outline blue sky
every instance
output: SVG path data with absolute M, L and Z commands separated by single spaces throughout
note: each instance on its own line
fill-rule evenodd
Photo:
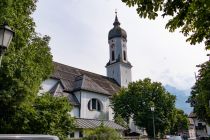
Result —
M 202 43 L 193 47 L 188 43 L 185 42 L 186 38 L 179 32 L 171 33 L 164 27 L 168 19 L 164 19 L 160 17 L 154 21 L 140 18 L 137 14 L 135 8 L 129 8 L 119 0 L 41 0 L 37 3 L 37 9 L 33 15 L 32 15 L 36 24 L 36 31 L 43 35 L 49 35 L 51 39 L 50 45 L 53 56 L 53 60 L 65 64 L 99 74 L 106 75 L 106 71 L 105 66 L 109 59 L 108 46 L 108 32 L 113 26 L 115 14 L 115 8 L 118 12 L 118 18 L 121 24 L 121 27 L 126 30 L 128 38 L 127 46 L 128 48 L 128 59 L 133 66 L 132 71 L 132 79 L 134 81 L 148 77 L 154 81 L 158 81 L 175 87 L 181 90 L 187 90 L 191 88 L 195 81 L 194 74 L 198 69 L 194 66 L 208 60 L 206 53 Z

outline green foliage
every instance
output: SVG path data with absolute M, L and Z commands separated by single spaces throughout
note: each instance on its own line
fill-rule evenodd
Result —
M 38 96 L 34 99 L 34 103 L 29 104 L 25 102 L 23 102 L 18 106 L 17 106 L 12 114 L 6 112 L 4 115 L 2 112 L 3 118 L 2 115 L 0 119 L 1 127 L 1 133 L 26 134 L 26 133 L 33 134 L 49 134 L 58 136 L 61 139 L 67 139 L 68 133 L 74 129 L 74 121 L 72 117 L 71 117 L 69 113 L 72 109 L 67 98 L 63 97 L 54 97 L 50 94 L 46 94 L 42 96 Z
M 128 124 L 129 118 L 132 118 L 137 126 L 146 128 L 146 130 L 149 136 L 153 136 L 153 115 L 151 110 L 151 106 L 153 105 L 155 106 L 154 115 L 155 121 L 156 135 L 158 134 L 162 135 L 164 134 L 169 130 L 173 113 L 173 111 L 175 108 L 175 96 L 169 94 L 160 83 L 156 82 L 151 82 L 150 78 L 146 78 L 146 79 L 135 82 L 129 84 L 128 89 L 122 89 L 118 94 L 114 95 L 112 102 L 113 110 L 114 108 L 115 115 L 120 115 Z
M 74 129 L 74 120 L 69 114 L 72 108 L 68 101 L 66 97 L 54 97 L 51 95 L 46 93 L 45 95 L 41 96 L 37 96 L 33 104 L 30 106 L 27 104 L 23 103 L 19 106 L 16 109 L 15 113 L 10 120 L 11 122 L 9 123 L 11 126 L 6 125 L 11 128 L 4 133 L 11 133 L 18 134 L 22 133 L 37 134 L 49 134 L 58 136 L 61 139 L 67 139 L 67 137 L 72 129 Z
M 182 32 L 184 36 L 188 37 L 187 41 L 191 42 L 189 43 L 195 45 L 193 44 L 199 43 L 203 41 L 205 42 L 205 47 L 206 49 L 210 49 L 210 35 L 209 37 L 210 31 L 210 1 L 208 0 L 155 0 L 123 0 L 121 1 L 125 3 L 130 7 L 137 7 L 136 10 L 140 17 L 152 19 L 155 19 L 160 13 L 163 17 L 167 16 L 171 18 L 166 25 L 166 29 L 167 27 L 171 33 L 172 32 L 179 28 L 181 28 L 181 32 Z
M 129 126 L 128 125 L 123 118 L 119 115 L 115 115 L 114 118 L 115 123 L 116 123 L 124 127 L 124 128 L 128 128 Z
M 37 97 L 40 86 L 43 81 L 49 77 L 53 70 L 52 57 L 50 52 L 49 43 L 50 37 L 47 36 L 41 37 L 35 32 L 35 23 L 30 15 L 33 13 L 36 8 L 36 0 L 0 0 L 0 24 L 2 24 L 6 21 L 15 32 L 15 35 L 8 49 L 4 55 L 2 60 L 2 64 L 0 68 L 0 103 L 1 101 L 0 110 L 0 133 L 47 133 L 59 135 L 61 138 L 66 136 L 67 132 L 73 125 L 72 120 L 67 117 L 66 111 L 70 111 L 65 100 L 61 98 L 58 99 L 53 97 L 51 98 L 47 95 L 45 96 Z M 43 108 L 37 108 L 37 105 Z M 51 106 L 50 110 L 46 108 Z
M 204 121 L 210 124 L 210 106 L 209 102 L 210 98 L 210 61 L 208 61 L 200 65 L 200 68 L 198 76 L 196 77 L 197 79 L 195 84 L 192 88 L 191 96 L 190 96 L 188 100 L 191 104 L 192 107 L 194 107 L 194 111 L 199 119 Z
M 9 0 L 2 0 L 0 3 L 0 25 L 4 22 L 8 22 L 10 27 L 15 31 L 15 36 L 11 44 L 5 54 L 3 58 L 2 63 L 0 70 L 0 100 L 1 104 L 0 109 L 1 111 L 0 116 L 1 124 L 4 123 L 9 127 L 5 129 L 4 125 L 0 125 L 0 132 L 6 133 L 12 129 L 12 124 L 10 124 L 11 120 L 22 103 L 26 104 L 30 104 L 34 99 L 37 95 L 41 82 L 45 79 L 51 74 L 52 70 L 52 57 L 50 53 L 50 49 L 48 46 L 49 41 L 49 37 L 44 37 L 42 38 L 36 35 L 35 31 L 34 33 L 35 24 L 30 16 L 35 9 L 35 0 L 25 0 L 21 1 Z
M 115 130 L 111 128 L 107 127 L 106 128 L 103 124 L 97 128 L 90 130 L 86 130 L 85 134 L 86 136 L 86 137 L 82 139 L 84 140 L 120 140 L 120 136 L 118 132 Z
M 183 113 L 185 112 L 184 111 L 179 109 L 175 109 L 174 111 L 173 120 L 171 121 L 170 134 L 175 134 L 173 135 L 180 133 L 178 132 L 183 132 L 188 131 L 189 122 L 188 119 L 188 115 Z
M 67 139 L 67 137 L 74 127 L 74 119 L 70 116 L 69 112 L 70 112 L 72 108 L 67 98 L 65 97 L 53 97 L 53 96 L 49 94 L 45 94 L 47 95 L 37 97 L 33 106 L 36 112 L 36 116 L 32 117 L 34 118 L 33 121 L 29 122 L 32 124 L 30 125 L 36 124 L 35 127 L 33 127 L 31 128 L 33 133 L 48 134 L 56 135 L 57 136 L 62 139 Z

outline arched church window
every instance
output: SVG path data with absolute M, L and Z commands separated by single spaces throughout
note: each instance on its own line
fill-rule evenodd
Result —
M 124 61 L 126 61 L 126 51 L 125 50 L 123 51 Z
M 112 51 L 112 61 L 116 60 L 115 59 L 115 53 L 113 49 Z
M 94 110 L 101 111 L 102 109 L 102 104 L 98 99 L 92 98 L 93 99 L 89 100 L 88 105 L 88 109 L 92 111 Z

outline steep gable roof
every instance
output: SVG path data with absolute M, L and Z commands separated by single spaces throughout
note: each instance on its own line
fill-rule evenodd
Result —
M 77 90 L 85 90 L 100 93 L 108 95 L 112 95 L 119 91 L 120 87 L 114 79 L 104 76 L 90 72 L 76 68 L 62 64 L 55 62 L 54 63 L 54 72 L 51 77 L 54 78 L 59 79 L 62 83 L 64 87 L 65 91 L 71 92 Z
M 79 102 L 75 96 L 75 95 L 71 93 L 63 92 L 63 88 L 64 88 L 60 81 L 59 81 L 48 91 L 54 96 L 63 96 L 67 97 L 68 100 L 71 104 L 76 106 L 79 105 Z

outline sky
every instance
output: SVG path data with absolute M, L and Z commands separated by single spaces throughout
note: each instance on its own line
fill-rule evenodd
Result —
M 115 16 L 115 9 L 117 9 L 117 13 L 121 28 L 123 28 L 127 33 L 127 47 L 128 59 L 132 65 L 132 80 L 135 81 L 149 77 L 152 81 L 156 81 L 160 82 L 164 85 L 169 85 L 175 87 L 180 90 L 189 90 L 195 82 L 195 78 L 194 73 L 198 71 L 197 65 L 209 59 L 206 55 L 208 52 L 204 49 L 204 45 L 203 43 L 193 46 L 185 42 L 186 38 L 178 31 L 171 33 L 164 27 L 169 18 L 165 19 L 159 17 L 155 20 L 150 20 L 141 18 L 138 16 L 135 8 L 130 8 L 127 6 L 120 0 L 45 0 L 39 0 L 36 10 L 32 16 L 36 24 L 36 31 L 42 35 L 48 35 L 51 37 L 50 46 L 54 61 L 102 75 L 106 75 L 106 70 L 105 66 L 109 59 L 108 33 L 110 29 L 112 29 Z

